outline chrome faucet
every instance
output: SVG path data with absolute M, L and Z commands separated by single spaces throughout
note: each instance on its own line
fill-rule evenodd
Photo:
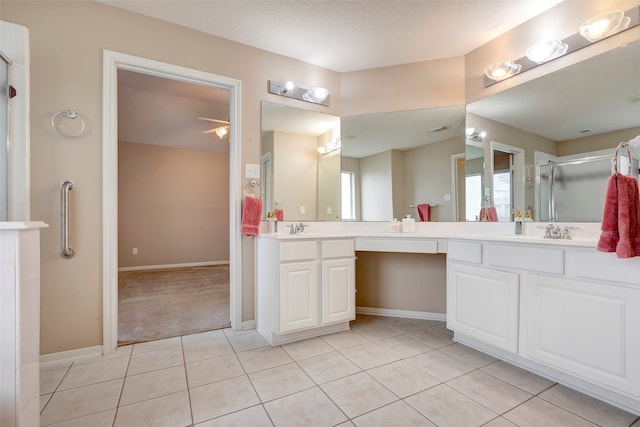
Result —
M 286 225 L 290 228 L 289 233 L 289 234 L 293 234 L 304 233 L 306 227 L 310 226 L 307 224 L 303 224 L 302 222 L 298 224 L 290 224 Z
M 571 240 L 572 238 L 570 234 L 570 230 L 574 230 L 579 227 L 568 226 L 564 226 L 562 229 L 558 226 L 554 226 L 553 224 L 549 224 L 544 228 L 545 230 L 544 238 L 555 239 L 560 239 Z

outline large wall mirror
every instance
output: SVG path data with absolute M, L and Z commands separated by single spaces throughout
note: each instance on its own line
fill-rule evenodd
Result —
M 472 197 L 464 217 L 468 220 L 475 220 L 482 204 L 488 202 L 497 208 L 500 220 L 511 221 L 516 210 L 539 221 L 601 222 L 606 182 L 611 173 L 611 162 L 617 145 L 640 134 L 640 41 L 636 41 L 467 105 L 467 129 L 474 128 L 473 136 L 467 142 L 483 149 L 482 156 L 475 150 L 468 150 L 468 160 L 478 162 L 479 157 L 491 172 L 487 174 L 477 170 L 466 177 L 467 186 L 474 185 L 473 190 L 467 192 L 467 200 Z M 640 152 L 632 150 L 633 174 L 638 174 L 637 158 Z M 487 132 L 485 137 L 480 136 L 480 132 Z
M 418 220 L 441 221 L 457 221 L 456 201 L 460 198 L 455 193 L 465 190 L 456 188 L 456 163 L 464 160 L 464 132 L 465 114 L 464 105 L 438 108 L 370 114 L 342 117 L 342 188 L 343 205 L 351 207 L 345 211 L 344 220 L 367 221 L 390 221 L 410 215 Z
M 335 221 L 341 219 L 340 182 L 340 117 L 269 102 L 262 102 L 261 149 L 261 181 L 263 189 L 263 219 L 269 211 L 282 210 L 284 221 Z

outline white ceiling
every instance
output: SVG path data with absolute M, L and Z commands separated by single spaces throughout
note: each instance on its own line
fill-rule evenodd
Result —
M 562 0 L 321 0 L 314 1 L 302 0 L 201 0 L 98 0 L 103 3 L 173 23 L 340 72 L 381 67 L 463 55 L 561 2 Z

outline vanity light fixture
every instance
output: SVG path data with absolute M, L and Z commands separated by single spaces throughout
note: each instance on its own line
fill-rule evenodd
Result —
M 526 57 L 530 60 L 538 64 L 541 64 L 566 54 L 568 48 L 568 44 L 564 43 L 560 40 L 549 40 L 545 41 L 539 42 L 527 49 L 526 53 Z
M 284 82 L 280 82 L 269 80 L 268 83 L 268 92 L 277 95 L 317 104 L 328 106 L 329 100 L 329 93 L 328 89 L 321 87 L 313 87 L 309 89 L 298 87 L 291 81 Z
M 487 135 L 486 131 L 480 131 L 476 132 L 476 129 L 473 127 L 468 127 L 465 132 L 466 136 L 467 139 L 475 141 L 482 141 Z
M 517 74 L 521 71 L 522 67 L 521 65 L 516 63 L 513 61 L 500 61 L 502 62 L 497 62 L 485 68 L 484 72 L 487 77 L 492 80 L 496 81 L 500 81 L 513 76 Z
M 544 41 L 536 44 L 527 49 L 526 55 L 513 61 L 505 61 L 493 64 L 485 68 L 484 87 L 488 87 L 519 73 L 528 71 L 554 59 L 577 51 L 604 38 L 640 25 L 640 4 L 624 12 L 617 10 L 602 13 L 594 16 L 581 24 L 577 33 L 571 35 L 561 40 Z
M 338 137 L 338 139 L 334 140 L 323 145 L 318 147 L 317 148 L 318 153 L 322 154 L 322 155 L 330 153 L 337 150 L 341 148 L 341 141 Z
M 579 34 L 590 42 L 594 42 L 612 35 L 628 28 L 631 21 L 630 17 L 626 16 L 622 10 L 615 10 L 613 11 L 608 11 L 594 16 L 580 25 L 579 30 Z

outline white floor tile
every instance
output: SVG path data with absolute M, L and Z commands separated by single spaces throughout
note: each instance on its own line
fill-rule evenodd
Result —
M 440 351 L 463 362 L 475 367 L 478 368 L 488 365 L 497 361 L 497 359 L 484 353 L 478 351 L 464 345 L 457 343 L 451 345 L 440 347 L 439 350 Z
M 334 351 L 334 349 L 324 341 L 317 337 L 284 345 L 282 347 L 292 359 L 297 361 L 322 354 L 328 353 Z
M 554 383 L 544 378 L 503 361 L 498 361 L 498 362 L 485 366 L 481 370 L 528 392 L 528 393 L 536 395 L 554 385 Z
M 301 368 L 295 362 L 290 364 L 276 367 L 249 374 L 249 377 L 262 402 L 266 402 L 272 400 L 310 388 L 316 385 Z
M 58 387 L 58 390 L 64 390 L 111 380 L 120 378 L 124 378 L 129 363 L 129 359 L 125 357 L 109 359 L 89 363 L 72 365 L 68 372 Z
M 127 375 L 134 375 L 181 365 L 184 363 L 182 346 L 172 347 L 159 350 L 151 351 L 135 354 L 131 356 Z
M 560 408 L 539 398 L 535 397 L 503 415 L 503 417 L 522 427 L 554 426 L 573 427 L 594 427 L 597 425 Z
M 207 341 L 214 339 L 223 338 L 227 337 L 226 336 L 222 329 L 217 329 L 219 330 L 215 330 L 198 333 L 182 336 L 182 345 L 196 342 Z
M 370 342 L 366 338 L 352 331 L 345 331 L 332 334 L 322 336 L 320 338 L 334 348 L 338 350 L 363 344 Z
M 126 405 L 187 390 L 187 385 L 185 372 L 183 365 L 170 368 L 164 369 L 136 375 L 128 376 L 125 381 L 120 401 L 120 405 Z
M 302 367 L 305 371 L 317 384 L 321 384 L 356 373 L 362 370 L 338 351 L 324 354 L 299 361 L 298 365 Z
M 588 420 L 599 425 L 610 427 L 625 427 L 630 425 L 636 418 L 636 416 L 627 412 L 568 388 L 561 385 L 556 385 L 540 394 L 539 397 Z
M 496 378 L 482 371 L 476 370 L 447 382 L 447 385 L 493 411 L 499 414 L 503 413 L 530 399 L 532 395 L 510 384 Z
M 183 345 L 184 356 L 186 363 L 189 363 L 225 355 L 232 354 L 233 350 L 227 338 L 223 336 L 220 338 L 213 338 L 209 340 L 189 342 Z
M 133 347 L 132 354 L 136 354 L 144 352 L 159 350 L 182 345 L 182 341 L 180 337 L 173 337 L 164 339 L 146 342 L 134 344 Z
M 362 369 L 368 369 L 399 360 L 399 356 L 383 348 L 372 342 L 358 346 L 346 348 L 340 351 L 345 356 Z
M 121 391 L 124 379 L 120 379 L 57 392 L 53 395 L 41 414 L 41 425 L 45 425 L 68 420 L 104 411 L 108 409 L 116 408 Z
M 285 351 L 280 347 L 263 347 L 256 349 L 237 353 L 238 359 L 247 373 L 251 373 L 291 363 L 293 361 Z
M 381 407 L 398 400 L 398 397 L 379 383 L 366 373 L 362 372 L 321 385 L 321 387 L 325 392 L 349 418 L 353 418 Z
M 195 427 L 239 427 L 243 426 L 260 427 L 270 427 L 274 426 L 262 405 L 257 405 L 252 407 L 242 410 L 217 418 L 197 424 Z
M 347 420 L 345 414 L 317 387 L 297 393 L 266 403 L 265 407 L 276 427 L 281 427 L 316 426 L 320 427 L 325 426 L 330 427 Z
M 167 427 L 172 427 L 189 426 L 192 424 L 188 393 L 187 391 L 182 391 L 177 393 L 119 407 L 116 416 L 114 427 L 148 426 Z
M 251 384 L 248 378 L 245 375 L 238 377 L 190 389 L 191 403 L 194 421 L 194 423 L 199 423 L 257 405 L 260 401 Z
M 240 363 L 236 354 L 231 354 L 224 356 L 216 357 L 192 363 L 186 363 L 186 369 L 189 388 L 192 388 L 240 376 L 246 374 Z
M 61 368 L 43 371 L 40 372 L 40 394 L 49 394 L 54 392 L 70 368 L 68 367 Z
M 100 412 L 93 414 L 58 423 L 49 425 L 52 427 L 88 427 L 86 426 L 95 427 L 112 427 L 116 412 L 116 408 Z
M 438 427 L 414 409 L 402 401 L 398 401 L 363 415 L 354 419 L 355 424 L 359 427 L 378 427 L 382 426 L 387 427 Z
M 476 427 L 481 425 L 495 418 L 498 414 L 491 411 L 444 384 L 442 384 L 405 399 L 407 403 L 437 425 L 442 426 Z
M 254 330 L 252 331 L 244 331 L 243 333 L 235 334 L 228 335 L 228 339 L 231 344 L 233 348 L 236 352 L 240 352 L 268 346 L 268 342 L 256 331 Z
M 403 360 L 402 360 L 368 370 L 368 373 L 383 385 L 398 396 L 403 398 L 440 384 L 440 381 L 414 366 Z
M 408 358 L 405 360 L 424 371 L 428 374 L 436 378 L 441 381 L 447 381 L 474 370 L 473 367 L 436 350 Z
M 433 348 L 406 335 L 402 335 L 381 340 L 375 343 L 402 358 L 406 358 L 433 350 Z

